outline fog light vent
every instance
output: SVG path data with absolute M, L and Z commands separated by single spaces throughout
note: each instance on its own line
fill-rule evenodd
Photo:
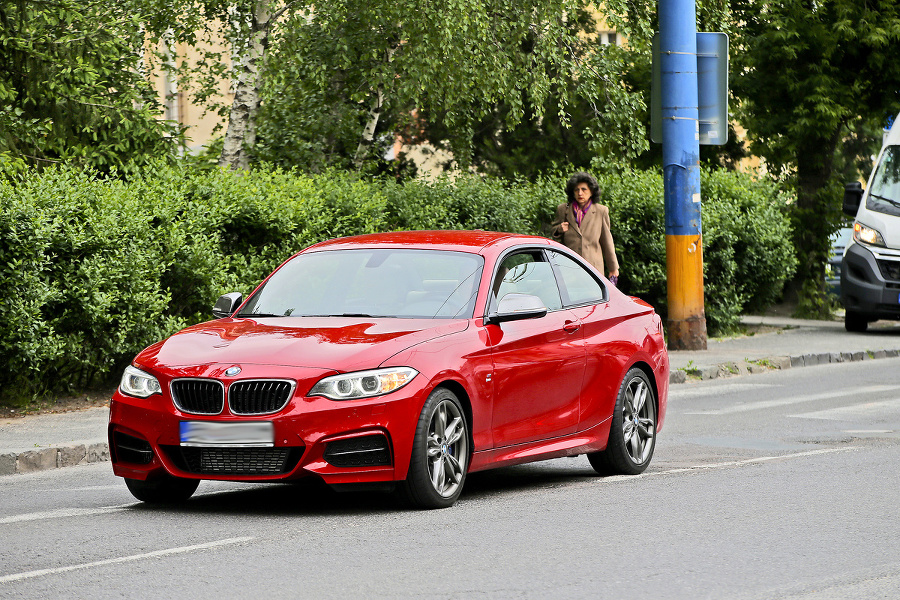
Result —
M 150 444 L 146 441 L 139 438 L 116 431 L 113 436 L 113 440 L 115 445 L 115 455 L 118 462 L 125 462 L 143 465 L 148 464 L 153 460 L 153 452 Z
M 324 455 L 325 460 L 330 464 L 337 467 L 355 467 L 388 466 L 392 463 L 388 442 L 385 436 L 380 434 L 338 440 L 327 443 Z

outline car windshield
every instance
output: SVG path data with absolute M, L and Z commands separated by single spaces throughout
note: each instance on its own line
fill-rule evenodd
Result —
M 272 316 L 345 316 L 418 318 L 471 318 L 483 266 L 483 257 L 462 252 L 401 249 L 360 249 L 323 251 L 298 255 L 278 270 L 248 301 L 237 317 Z
M 873 177 L 866 203 L 866 208 L 873 211 L 900 217 L 900 146 L 888 146 L 885 150 L 881 160 Z

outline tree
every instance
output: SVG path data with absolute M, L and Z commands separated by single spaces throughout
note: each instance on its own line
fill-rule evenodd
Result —
M 800 313 L 812 317 L 828 309 L 824 299 L 824 270 L 829 250 L 829 237 L 839 224 L 841 196 L 839 176 L 845 172 L 836 167 L 860 163 L 855 157 L 846 158 L 845 152 L 871 157 L 881 140 L 858 144 L 860 137 L 880 126 L 886 116 L 900 110 L 900 63 L 895 59 L 900 37 L 900 5 L 894 0 L 859 2 L 855 0 L 787 0 L 778 3 L 738 0 L 733 3 L 733 22 L 741 24 L 732 45 L 732 87 L 738 99 L 738 119 L 748 130 L 752 153 L 764 157 L 769 170 L 794 185 L 798 199 L 791 212 L 799 264 L 795 286 L 800 292 Z
M 144 162 L 153 157 L 174 153 L 180 131 L 176 125 L 158 120 L 159 106 L 149 83 L 141 71 L 141 45 L 143 40 L 140 20 L 132 16 L 119 4 L 103 0 L 17 0 L 0 2 L 0 150 L 40 167 L 60 163 L 74 163 L 95 168 L 102 172 L 127 168 L 130 162 Z
M 262 109 L 263 119 L 274 118 L 279 127 L 260 124 L 261 145 L 267 157 L 276 157 L 283 139 L 290 148 L 340 147 L 342 158 L 352 153 L 351 164 L 358 169 L 375 155 L 371 148 L 378 145 L 378 130 L 386 114 L 394 117 L 391 130 L 407 129 L 412 137 L 440 133 L 463 167 L 472 159 L 475 131 L 486 126 L 511 131 L 524 120 L 569 128 L 586 106 L 590 113 L 590 128 L 578 123 L 577 136 L 587 132 L 593 153 L 634 154 L 647 145 L 632 116 L 642 101 L 622 88 L 620 64 L 612 54 L 600 52 L 579 31 L 576 21 L 584 12 L 582 0 L 459 0 L 448 2 L 338 0 L 315 5 L 315 10 L 307 14 L 296 13 L 282 28 L 283 35 L 268 64 L 270 83 Z M 341 133 L 332 140 L 314 139 L 311 132 L 292 127 L 282 106 L 293 106 L 310 111 L 296 120 L 297 124 L 314 123 L 325 134 Z M 328 115 L 349 119 L 358 125 L 355 144 L 346 138 L 347 127 L 326 126 Z M 311 98 L 321 99 L 326 105 L 316 105 Z

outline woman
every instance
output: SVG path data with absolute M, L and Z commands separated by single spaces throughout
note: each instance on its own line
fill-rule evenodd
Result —
M 608 276 L 611 282 L 616 286 L 619 272 L 619 265 L 616 258 L 613 240 L 610 229 L 609 207 L 599 204 L 601 190 L 596 180 L 589 173 L 579 172 L 571 176 L 565 188 L 568 202 L 557 207 L 556 217 L 551 227 L 551 237 L 578 253 L 601 273 Z

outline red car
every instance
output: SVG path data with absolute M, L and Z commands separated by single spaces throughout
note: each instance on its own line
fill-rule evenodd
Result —
M 583 453 L 600 473 L 639 474 L 648 466 L 665 416 L 669 368 L 661 321 L 650 305 L 621 293 L 576 254 L 546 238 L 479 231 L 414 231 L 336 239 L 311 246 L 283 263 L 245 300 L 237 292 L 220 297 L 213 311 L 218 318 L 186 329 L 143 350 L 126 370 L 112 401 L 108 430 L 113 468 L 136 498 L 148 502 L 174 502 L 189 499 L 201 479 L 273 482 L 314 476 L 339 489 L 367 485 L 396 488 L 416 507 L 449 507 L 459 498 L 468 472 Z

